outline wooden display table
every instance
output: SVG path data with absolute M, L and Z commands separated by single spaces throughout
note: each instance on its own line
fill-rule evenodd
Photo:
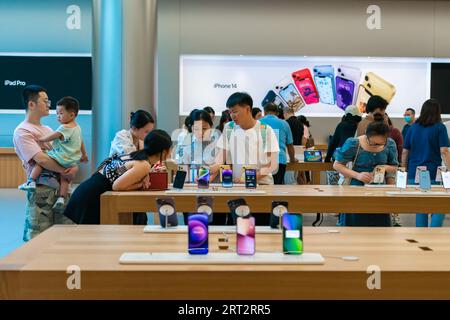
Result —
M 427 196 L 407 191 L 394 195 L 387 194 L 396 188 L 388 188 L 318 185 L 268 185 L 259 186 L 257 190 L 264 190 L 266 194 L 255 194 L 249 193 L 237 194 L 217 193 L 211 194 L 214 198 L 213 212 L 228 212 L 227 200 L 244 197 L 253 212 L 270 212 L 272 200 L 285 200 L 289 202 L 289 212 L 312 213 L 318 212 L 328 213 L 450 213 L 450 193 L 446 195 Z M 101 197 L 101 224 L 131 224 L 132 212 L 156 212 L 156 198 L 172 196 L 175 200 L 176 210 L 180 212 L 189 212 L 195 209 L 197 195 L 193 193 L 168 194 L 163 191 L 129 191 L 127 192 L 106 192 Z M 158 215 L 154 219 L 158 224 Z M 243 187 L 233 187 L 238 189 Z
M 229 299 L 233 300 L 240 299 L 450 299 L 450 229 L 443 228 L 339 228 L 340 233 L 328 233 L 329 228 L 304 228 L 305 251 L 322 253 L 325 259 L 324 265 L 119 265 L 119 257 L 125 252 L 185 252 L 187 248 L 187 234 L 144 234 L 142 226 L 54 226 L 0 261 L 0 299 Z M 281 234 L 256 234 L 256 251 L 281 251 Z M 66 283 L 71 274 L 66 272 L 69 266 L 77 266 L 81 269 L 80 290 L 68 290 Z M 374 267 L 369 266 L 378 266 L 381 271 L 381 289 L 368 290 L 367 283 Z M 218 252 L 218 234 L 209 234 L 210 252 Z M 341 256 L 357 256 L 359 261 L 344 261 Z M 235 247 L 235 234 L 230 236 L 230 245 Z

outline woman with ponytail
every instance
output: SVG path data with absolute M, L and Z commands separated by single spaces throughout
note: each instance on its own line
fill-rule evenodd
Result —
M 145 137 L 143 149 L 129 154 L 120 156 L 116 155 L 103 161 L 92 176 L 81 184 L 77 188 L 72 195 L 64 213 L 69 218 L 74 222 L 80 224 L 100 224 L 100 197 L 103 192 L 110 191 L 146 190 L 150 188 L 149 173 L 153 165 L 159 162 L 163 162 L 170 155 L 172 143 L 171 138 L 168 133 L 162 130 L 153 130 Z
M 134 151 L 141 150 L 143 147 L 143 141 L 146 136 L 154 127 L 154 120 L 152 116 L 148 111 L 142 110 L 138 110 L 135 112 L 131 112 L 130 117 L 130 129 L 117 132 L 111 144 L 110 152 L 109 156 L 129 154 Z

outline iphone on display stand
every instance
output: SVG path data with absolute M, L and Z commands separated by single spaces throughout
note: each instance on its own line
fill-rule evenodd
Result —
M 198 184 L 198 188 L 203 189 L 207 189 L 209 188 L 210 176 L 210 171 L 208 167 L 203 166 L 199 168 L 198 175 L 198 181 L 197 179 Z
M 179 170 L 176 173 L 175 178 L 173 182 L 173 188 L 179 189 L 183 189 L 187 174 L 187 171 L 183 171 Z
M 255 255 L 255 218 L 251 215 L 244 217 L 237 217 L 236 232 L 236 253 L 239 255 Z
M 431 185 L 430 172 L 427 170 L 420 170 L 419 175 L 419 185 L 421 190 L 423 191 L 427 191 L 431 189 Z
M 209 250 L 208 241 L 208 215 L 205 213 L 191 213 L 188 217 L 188 250 L 189 254 L 207 254 Z
M 420 171 L 428 170 L 426 166 L 417 166 L 416 169 L 415 178 L 414 183 L 417 183 L 418 184 L 420 180 Z
M 222 165 L 220 168 L 220 178 L 222 185 L 222 187 L 229 188 L 233 187 L 233 173 L 230 165 Z
M 251 189 L 255 189 L 257 186 L 257 170 L 253 168 L 245 168 L 245 188 Z
M 313 71 L 315 84 L 320 98 L 320 102 L 328 104 L 334 105 L 336 100 L 335 92 L 335 88 L 334 69 L 332 65 L 317 65 L 319 66 L 314 66 Z
M 306 104 L 314 104 L 319 102 L 319 96 L 315 85 L 309 69 L 305 68 L 292 73 L 292 77 L 297 88 Z
M 438 182 L 442 182 L 442 173 L 447 171 L 447 168 L 444 166 L 438 166 L 436 173 L 436 176 L 435 181 Z
M 284 254 L 303 254 L 303 243 L 302 214 L 286 213 L 282 215 L 282 227 L 283 231 L 282 235 L 283 251 Z
M 400 189 L 406 189 L 407 185 L 407 173 L 404 168 L 398 168 L 396 175 L 396 187 Z

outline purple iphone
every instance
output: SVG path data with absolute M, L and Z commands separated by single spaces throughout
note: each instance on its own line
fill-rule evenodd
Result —
M 188 216 L 188 248 L 189 254 L 208 254 L 208 215 L 205 213 L 193 213 Z
M 343 110 L 349 105 L 351 105 L 353 100 L 353 95 L 355 87 L 355 85 L 353 81 L 337 76 L 336 77 L 336 102 L 337 106 Z

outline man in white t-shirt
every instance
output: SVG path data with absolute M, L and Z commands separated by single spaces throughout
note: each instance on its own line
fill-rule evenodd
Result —
M 252 114 L 253 100 L 249 94 L 242 92 L 236 92 L 229 97 L 226 104 L 233 121 L 226 124 L 222 134 L 216 144 L 217 150 L 216 164 L 210 167 L 212 179 L 218 174 L 220 166 L 225 163 L 232 164 L 234 183 L 244 183 L 243 178 L 243 167 L 246 166 L 257 168 L 257 183 L 262 184 L 273 184 L 273 180 L 272 173 L 278 169 L 278 160 L 279 146 L 277 138 L 273 129 L 269 126 L 262 124 L 253 118 Z

